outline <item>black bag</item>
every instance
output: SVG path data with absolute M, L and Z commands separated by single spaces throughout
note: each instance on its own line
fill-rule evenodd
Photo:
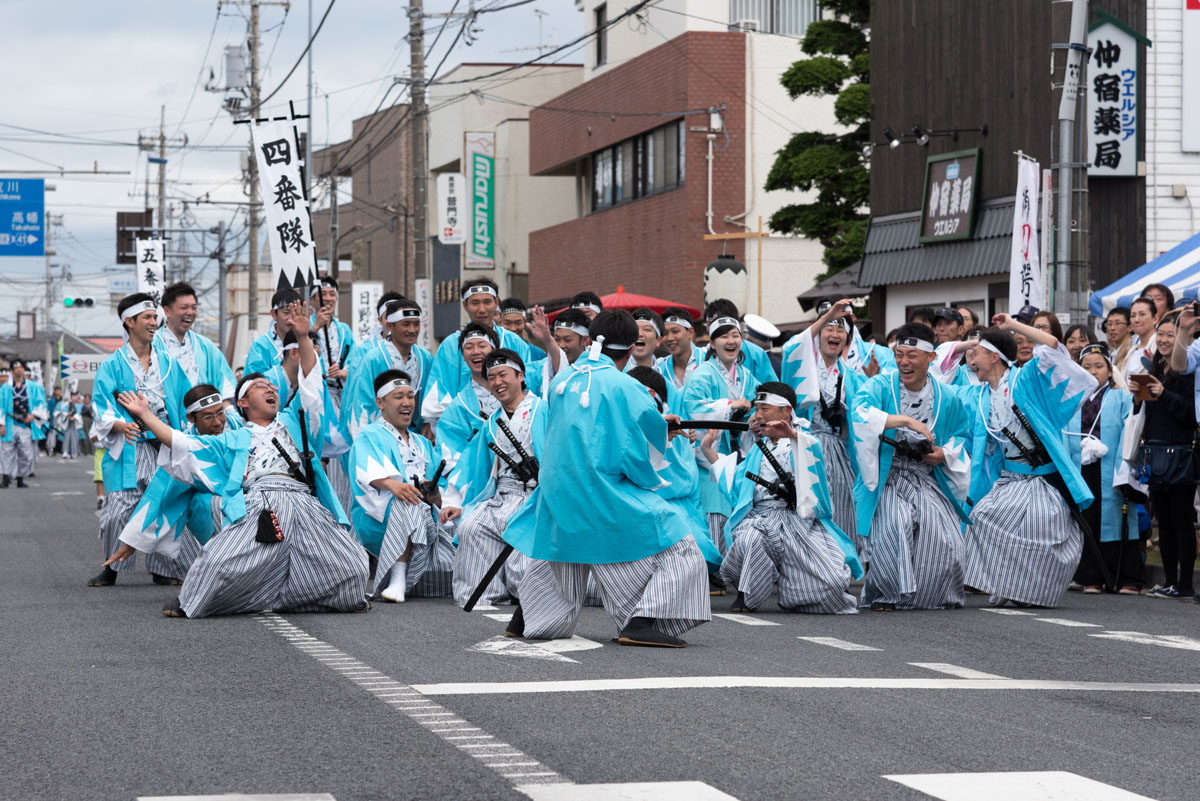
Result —
M 274 512 L 268 508 L 264 508 L 258 515 L 255 541 L 264 544 L 273 544 L 284 541 L 283 533 Z
M 1143 439 L 1139 444 L 1141 455 L 1138 476 L 1144 483 L 1156 485 L 1176 486 L 1195 484 L 1200 474 L 1197 468 L 1196 443 L 1182 444 L 1171 444 L 1160 441 Z

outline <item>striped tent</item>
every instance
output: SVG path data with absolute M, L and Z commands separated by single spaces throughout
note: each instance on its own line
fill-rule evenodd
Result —
M 1196 234 L 1110 285 L 1092 293 L 1090 297 L 1089 309 L 1091 314 L 1097 317 L 1103 317 L 1112 309 L 1119 306 L 1128 307 L 1138 296 L 1142 288 L 1153 283 L 1163 284 L 1172 291 L 1177 301 L 1184 298 L 1198 300 L 1200 293 L 1200 234 Z

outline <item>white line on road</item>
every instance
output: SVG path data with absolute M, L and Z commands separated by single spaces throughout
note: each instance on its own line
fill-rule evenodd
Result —
M 1061 771 L 1040 772 L 955 773 L 939 774 L 889 775 L 883 777 L 943 801 L 1008 801 L 1015 799 L 1026 801 L 1154 801 L 1148 797 L 1137 794 L 1072 773 Z
M 512 614 L 500 613 L 485 613 L 483 616 L 492 620 L 506 623 L 510 622 L 513 616 Z
M 1041 617 L 1036 617 L 1036 621 L 1068 627 L 1084 627 L 1103 628 L 1098 624 L 1082 622 L 1063 618 Z
M 1187 650 L 1200 651 L 1200 640 L 1178 635 L 1153 635 L 1139 632 L 1117 631 L 1106 631 L 1106 632 L 1087 635 L 1093 637 L 1142 644 Z
M 746 614 L 728 613 L 712 613 L 713 617 L 720 618 L 745 625 L 754 626 L 776 626 L 780 625 L 779 623 Z
M 668 676 L 650 678 L 423 684 L 412 685 L 413 689 L 428 696 L 449 695 L 514 694 L 680 689 L 770 688 L 779 689 L 870 689 L 893 690 L 1002 690 L 1173 693 L 1200 694 L 1200 683 L 1152 683 L 1009 679 L 890 678 L 744 676 Z
M 529 787 L 519 786 L 515 788 L 534 801 L 737 801 L 734 797 L 697 780 L 672 782 L 582 785 L 566 785 L 546 784 Z
M 50 493 L 51 496 L 74 496 L 83 495 L 84 493 L 80 491 L 59 491 Z
M 849 651 L 880 651 L 880 649 L 869 646 L 854 643 L 831 637 L 806 637 L 802 636 L 797 639 Z
M 910 665 L 967 679 L 1005 679 L 1005 677 L 947 663 L 909 663 Z
M 981 608 L 981 611 L 1002 615 L 1013 616 L 1033 616 L 1035 613 L 1015 609 L 1001 608 Z

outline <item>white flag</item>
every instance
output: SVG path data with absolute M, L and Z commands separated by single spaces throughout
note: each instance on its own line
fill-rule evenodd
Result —
M 1044 304 L 1043 285 L 1037 229 L 1038 213 L 1038 194 L 1040 171 L 1038 162 L 1025 158 L 1018 158 L 1018 179 L 1014 215 L 1010 268 L 1009 295 L 1009 313 L 1014 314 L 1024 306 L 1033 306 L 1041 310 Z
M 166 241 L 161 239 L 135 239 L 136 263 L 136 292 L 150 294 L 158 304 L 166 283 Z
M 317 279 L 315 246 L 313 242 L 311 216 L 304 181 L 304 155 L 296 122 L 286 120 L 272 120 L 253 123 L 253 142 L 271 252 L 274 290 L 316 285 Z

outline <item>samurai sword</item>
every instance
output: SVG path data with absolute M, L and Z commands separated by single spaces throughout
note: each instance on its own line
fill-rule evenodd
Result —
M 445 469 L 447 464 L 445 459 L 442 459 L 432 479 L 428 481 L 421 481 L 418 476 L 415 484 L 421 489 L 423 496 L 431 492 L 435 491 Z M 432 510 L 433 504 L 427 501 Z
M 502 415 L 496 415 L 495 418 L 497 425 L 510 441 L 513 445 L 518 455 L 524 461 L 533 459 L 523 448 L 519 440 L 512 432 L 504 420 Z
M 794 479 L 779 463 L 763 439 L 759 438 L 755 443 L 776 473 L 778 481 L 785 489 L 787 494 L 784 498 L 790 509 L 796 509 L 796 492 Z
M 538 480 L 539 466 L 537 460 L 525 451 L 519 440 L 511 431 L 505 422 L 502 415 L 498 413 L 495 417 L 497 425 L 513 445 L 520 459 L 518 466 L 515 471 L 524 484 Z
M 668 430 L 675 430 L 694 429 L 698 430 L 707 429 L 716 429 L 741 432 L 750 430 L 749 423 L 741 421 L 733 421 L 715 420 L 711 421 L 701 420 L 682 420 L 678 421 L 668 421 Z
M 301 407 L 298 412 L 299 424 L 301 433 L 303 448 L 301 456 L 304 463 L 306 482 L 309 486 L 311 491 L 315 491 L 315 476 L 312 463 L 314 454 L 309 447 L 309 441 L 307 427 L 305 410 Z
M 747 471 L 745 474 L 746 478 L 768 490 L 773 495 L 780 500 L 788 502 L 787 489 L 786 485 L 781 482 L 771 482 L 757 474 Z
M 506 542 L 501 552 L 485 574 L 483 578 L 471 594 L 463 608 L 464 612 L 471 612 L 488 586 L 499 572 L 514 549 L 514 547 Z
M 282 445 L 277 437 L 272 437 L 272 444 L 285 461 L 288 467 L 289 473 L 294 479 L 303 483 L 307 483 L 299 465 L 292 459 L 290 455 Z
M 333 364 L 331 344 L 329 332 L 329 327 L 332 326 L 332 320 L 324 329 L 325 333 L 324 339 L 328 365 L 332 370 Z M 341 388 L 342 384 L 341 379 L 336 379 L 338 388 Z
M 493 442 L 489 442 L 487 447 L 491 450 L 516 474 L 520 474 L 520 465 Z

